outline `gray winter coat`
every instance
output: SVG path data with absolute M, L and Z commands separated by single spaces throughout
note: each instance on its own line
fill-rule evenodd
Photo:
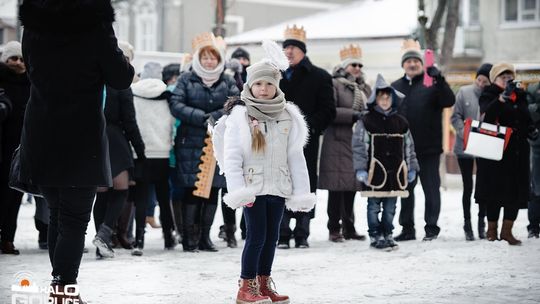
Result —
M 332 123 L 325 132 L 321 150 L 319 180 L 318 188 L 334 191 L 359 191 L 361 188 L 361 183 L 356 180 L 352 160 L 352 151 L 351 144 L 353 124 L 353 119 L 354 85 L 344 83 L 343 78 L 351 82 L 356 80 L 341 68 L 335 71 L 333 76 L 334 98 L 336 106 L 336 116 Z M 361 107 L 355 111 L 364 111 L 367 98 L 371 93 L 371 88 L 364 81 L 363 76 L 355 81 L 362 93 L 360 95 L 362 100 Z
M 481 89 L 474 84 L 465 86 L 461 87 L 456 96 L 456 101 L 451 119 L 451 123 L 456 131 L 456 139 L 454 147 L 454 152 L 458 158 L 472 158 L 472 156 L 463 153 L 463 136 L 464 122 L 468 117 L 477 120 L 479 117 L 479 106 L 478 101 L 481 94 Z

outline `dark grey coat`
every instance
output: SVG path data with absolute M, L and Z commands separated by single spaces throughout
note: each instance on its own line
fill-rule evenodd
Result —
M 456 139 L 454 147 L 454 152 L 458 158 L 472 158 L 472 156 L 463 153 L 463 137 L 464 121 L 468 118 L 477 120 L 479 117 L 479 105 L 478 101 L 482 91 L 479 87 L 474 84 L 461 87 L 456 96 L 456 101 L 451 118 L 451 122 L 456 132 Z
M 339 79 L 344 78 L 354 82 L 354 77 L 347 73 L 343 69 L 339 69 L 333 74 L 334 97 L 336 108 L 336 117 L 327 129 L 324 134 L 321 152 L 319 170 L 319 181 L 318 188 L 334 191 L 361 191 L 361 183 L 356 180 L 353 166 L 351 141 L 353 134 L 353 113 L 354 87 L 341 82 Z M 364 81 L 363 77 L 356 80 L 360 89 L 364 94 L 362 103 L 365 104 L 371 93 L 371 88 Z
M 207 120 L 210 115 L 216 122 L 224 113 L 223 105 L 229 97 L 240 95 L 235 80 L 226 74 L 222 73 L 218 81 L 209 87 L 202 83 L 202 79 L 194 72 L 185 72 L 178 78 L 176 86 L 169 99 L 169 104 L 172 115 L 181 120 L 181 125 L 177 131 L 174 146 L 176 161 L 176 166 L 178 177 L 178 186 L 183 187 L 194 187 L 195 183 L 197 179 L 196 174 L 200 171 L 198 167 L 201 162 L 202 149 L 205 145 L 204 140 L 207 135 Z M 226 186 L 224 177 L 218 174 L 220 169 L 216 168 L 213 183 L 213 187 L 222 188 Z

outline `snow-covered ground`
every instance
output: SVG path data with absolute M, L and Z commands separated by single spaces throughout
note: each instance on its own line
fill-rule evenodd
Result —
M 540 303 L 540 239 L 527 239 L 526 225 L 528 224 L 526 211 L 521 211 L 514 230 L 517 237 L 523 241 L 523 246 L 511 247 L 505 242 L 465 241 L 463 232 L 460 177 L 456 175 L 448 175 L 448 190 L 442 190 L 442 209 L 439 224 L 442 229 L 438 240 L 431 242 L 413 241 L 401 243 L 399 251 L 383 252 L 370 249 L 367 241 L 349 241 L 337 244 L 328 241 L 326 206 L 327 193 L 320 190 L 317 214 L 311 225 L 310 249 L 278 250 L 272 275 L 280 292 L 290 295 L 291 303 Z M 236 295 L 242 244 L 236 249 L 226 248 L 224 242 L 217 239 L 217 228 L 223 220 L 219 211 L 211 234 L 220 251 L 216 253 L 183 253 L 180 246 L 174 251 L 164 251 L 160 229 L 149 229 L 143 257 L 132 257 L 129 251 L 119 249 L 114 259 L 99 261 L 94 258 L 91 240 L 95 232 L 91 223 L 86 242 L 90 252 L 84 256 L 80 271 L 79 282 L 83 298 L 93 304 L 111 303 L 124 304 L 169 303 L 233 303 Z M 33 275 L 31 282 L 40 286 L 48 285 L 50 267 L 47 252 L 37 249 L 37 235 L 33 222 L 34 205 L 22 205 L 15 244 L 23 252 L 18 256 L 0 255 L 0 303 L 11 303 L 11 285 L 17 283 L 21 276 Z M 357 231 L 364 233 L 367 229 L 365 198 L 356 198 Z M 416 187 L 417 205 L 416 212 L 417 238 L 423 238 L 423 195 L 420 187 Z M 475 227 L 477 206 L 472 209 Z M 401 230 L 395 218 L 396 234 Z

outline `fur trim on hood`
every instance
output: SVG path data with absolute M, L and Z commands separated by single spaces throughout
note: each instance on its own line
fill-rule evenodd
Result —
M 47 32 L 72 34 L 91 31 L 114 22 L 114 10 L 110 0 L 24 0 L 19 10 L 19 19 L 24 27 L 37 32 Z
M 149 78 L 147 79 L 143 79 L 133 84 L 132 84 L 131 88 L 134 95 L 144 98 L 149 99 L 155 99 L 159 97 L 167 91 L 167 85 L 162 81 L 158 79 Z

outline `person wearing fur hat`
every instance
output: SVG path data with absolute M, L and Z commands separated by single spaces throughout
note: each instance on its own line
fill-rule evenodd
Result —
M 346 239 L 364 240 L 365 236 L 357 233 L 354 224 L 355 220 L 354 213 L 354 200 L 356 192 L 361 189 L 361 184 L 354 178 L 355 174 L 353 169 L 351 143 L 353 125 L 360 117 L 362 112 L 366 110 L 366 102 L 371 93 L 371 89 L 364 79 L 361 48 L 357 45 L 350 44 L 339 51 L 341 62 L 334 70 L 333 78 L 334 94 L 337 114 L 334 120 L 325 133 L 322 144 L 320 160 L 320 166 L 318 188 L 329 190 L 327 211 L 328 217 L 329 240 L 335 242 L 342 242 Z
M 113 29 L 114 13 L 110 0 L 79 1 L 59 1 L 25 0 L 19 8 L 19 18 L 24 28 L 22 51 L 32 85 L 24 120 L 20 150 L 20 178 L 22 182 L 38 186 L 50 209 L 48 245 L 53 278 L 48 303 L 83 303 L 79 295 L 71 295 L 63 292 L 67 285 L 76 284 L 83 252 L 87 227 L 90 218 L 97 187 L 113 187 L 103 106 L 105 84 L 120 90 L 129 88 L 135 71 L 119 48 Z
M 20 43 L 16 41 L 10 41 L 3 47 L 3 51 L 0 60 L 0 86 L 4 91 L 11 104 L 11 113 L 8 115 L 3 123 L 1 153 L 3 160 L 0 164 L 0 207 L 2 211 L 0 217 L 0 234 L 1 238 L 0 251 L 3 254 L 19 254 L 19 250 L 17 250 L 13 244 L 17 227 L 17 218 L 23 193 L 9 188 L 8 184 L 11 161 L 11 157 L 20 143 L 20 138 L 23 126 L 24 115 L 30 93 L 30 83 L 27 74 Z
M 473 186 L 473 169 L 475 160 L 473 156 L 468 155 L 463 152 L 463 138 L 464 124 L 465 120 L 469 118 L 479 120 L 479 108 L 478 101 L 482 91 L 486 86 L 490 84 L 489 75 L 492 65 L 486 62 L 478 69 L 474 83 L 460 88 L 456 96 L 456 101 L 451 119 L 452 124 L 456 132 L 456 138 L 454 148 L 454 154 L 456 155 L 462 178 L 463 184 L 463 192 L 462 201 L 464 220 L 464 230 L 466 240 L 470 241 L 474 240 L 474 236 L 472 228 L 470 211 Z M 486 213 L 484 204 L 479 204 L 478 219 L 478 237 L 485 240 L 485 219 Z
M 393 240 L 393 220 L 396 207 L 397 197 L 406 197 L 410 194 L 406 190 L 407 184 L 415 179 L 419 168 L 415 152 L 413 139 L 409 130 L 408 122 L 397 110 L 400 102 L 404 95 L 386 83 L 383 77 L 379 74 L 376 81 L 375 87 L 367 103 L 368 112 L 355 124 L 352 142 L 354 169 L 356 173 L 356 179 L 363 184 L 361 195 L 368 197 L 367 206 L 367 216 L 370 240 L 370 246 L 377 249 L 395 250 L 399 247 Z M 381 219 L 378 218 L 382 205 Z
M 280 90 L 278 84 L 281 77 L 280 68 L 287 69 L 287 62 L 282 53 L 283 62 L 282 66 L 269 58 L 254 64 L 247 69 L 247 81 L 239 99 L 232 99 L 226 105 L 227 115 L 218 121 L 214 129 L 213 141 L 216 158 L 226 177 L 228 192 L 223 199 L 228 206 L 234 209 L 242 207 L 246 220 L 247 236 L 242 255 L 242 267 L 236 303 L 289 303 L 289 297 L 278 294 L 273 288 L 271 273 L 282 216 L 285 209 L 300 212 L 308 212 L 315 206 L 316 196 L 310 191 L 309 177 L 306 162 L 302 151 L 308 137 L 308 130 L 302 114 L 297 106 L 286 101 L 284 93 Z M 273 42 L 268 42 L 265 46 L 281 52 L 279 46 Z
M 174 223 L 170 201 L 169 186 L 169 154 L 172 147 L 173 129 L 175 120 L 170 111 L 167 100 L 171 93 L 167 90 L 167 86 L 162 80 L 162 66 L 155 62 L 148 62 L 141 73 L 140 80 L 131 86 L 134 96 L 134 102 L 137 121 L 145 147 L 145 159 L 138 159 L 138 155 L 134 153 L 135 163 L 135 178 L 134 197 L 136 209 L 136 243 L 131 255 L 140 256 L 143 252 L 147 201 L 151 201 L 150 188 L 155 187 L 156 196 L 160 207 L 160 216 L 163 233 L 165 249 L 174 249 L 176 242 L 173 235 Z
M 520 209 L 525 209 L 529 200 L 530 180 L 530 148 L 528 139 L 535 140 L 538 136 L 538 132 L 533 123 L 528 108 L 526 92 L 518 86 L 514 80 L 516 76 L 514 66 L 507 63 L 494 64 L 489 74 L 491 85 L 487 86 L 482 93 L 479 100 L 480 112 L 483 116 L 483 121 L 487 123 L 496 124 L 513 129 L 510 138 L 506 144 L 502 159 L 499 161 L 477 158 L 477 173 L 475 195 L 476 200 L 486 204 L 487 209 L 488 227 L 486 235 L 488 240 L 492 241 L 500 239 L 505 240 L 511 245 L 520 245 L 521 241 L 515 238 L 512 233 L 512 228 Z M 502 227 L 499 236 L 498 231 L 498 220 L 502 207 L 504 211 Z
M 323 132 L 332 122 L 336 116 L 336 106 L 334 100 L 334 93 L 331 75 L 324 70 L 312 64 L 310 60 L 306 55 L 306 33 L 302 27 L 293 26 L 285 29 L 285 39 L 282 45 L 289 62 L 289 68 L 282 73 L 283 77 L 280 82 L 280 88 L 284 93 L 286 98 L 297 105 L 305 116 L 309 131 L 309 140 L 303 152 L 306 158 L 310 180 L 311 191 L 316 192 L 318 180 L 319 140 Z M 309 248 L 308 238 L 310 234 L 310 223 L 315 214 L 315 208 L 309 214 L 303 213 L 294 213 L 286 209 L 281 227 L 278 248 L 285 249 L 290 248 L 290 240 L 294 235 L 295 243 L 295 248 Z M 293 232 L 290 227 L 290 222 L 292 218 L 296 219 L 296 225 Z
M 438 223 L 441 205 L 439 168 L 442 151 L 442 110 L 452 106 L 455 102 L 455 97 L 453 92 L 440 71 L 434 66 L 427 68 L 427 74 L 434 79 L 434 84 L 428 87 L 423 84 L 424 74 L 424 63 L 419 44 L 415 41 L 404 40 L 405 47 L 401 60 L 401 65 L 406 75 L 392 83 L 393 87 L 403 93 L 405 97 L 398 110 L 408 121 L 411 133 L 414 138 L 416 153 L 420 168 L 419 175 L 425 199 L 424 219 L 426 224 L 424 227 L 425 233 L 424 241 L 431 241 L 438 237 L 440 230 Z M 417 178 L 408 185 L 409 198 L 401 198 L 401 208 L 399 218 L 399 223 L 402 227 L 402 232 L 394 239 L 398 241 L 416 240 L 414 217 L 414 207 L 415 201 L 414 190 Z M 408 45 L 412 42 L 412 46 Z
M 197 179 L 197 175 L 200 171 L 199 166 L 207 133 L 207 120 L 218 120 L 223 114 L 223 105 L 229 96 L 238 96 L 239 92 L 234 79 L 224 73 L 224 55 L 217 43 L 217 39 L 210 33 L 203 33 L 194 38 L 193 43 L 194 52 L 191 70 L 181 74 L 169 100 L 170 109 L 173 116 L 181 120 L 181 125 L 175 139 L 176 166 L 178 177 L 178 186 L 184 187 L 185 192 L 182 200 L 183 232 L 183 251 L 195 252 L 200 250 L 217 252 L 217 250 L 209 235 L 217 207 L 219 189 L 226 187 L 225 180 L 217 171 L 213 172 L 212 190 L 208 199 L 195 196 L 193 192 Z

